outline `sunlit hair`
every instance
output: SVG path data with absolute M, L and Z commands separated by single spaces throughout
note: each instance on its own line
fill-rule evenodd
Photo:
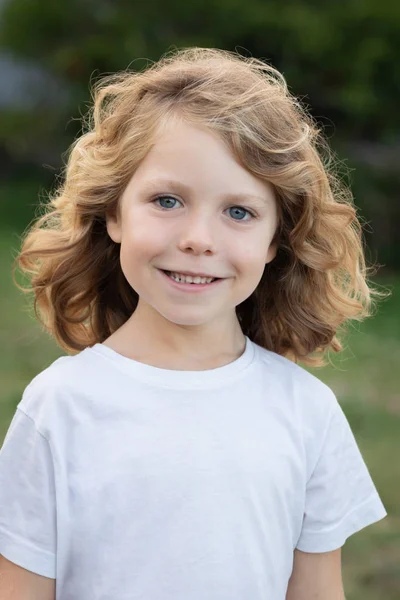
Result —
M 42 207 L 44 211 L 24 234 L 21 251 L 15 263 L 29 278 L 32 287 L 22 291 L 33 291 L 35 315 L 64 350 L 73 353 L 106 339 L 129 318 L 137 306 L 138 296 L 126 280 L 120 265 L 120 245 L 112 241 L 107 232 L 105 215 L 116 211 L 121 197 L 134 172 L 157 140 L 162 126 L 177 118 L 215 130 L 245 168 L 255 176 L 272 184 L 278 204 L 279 224 L 275 238 L 279 245 L 275 259 L 267 265 L 257 289 L 236 310 L 243 332 L 256 343 L 294 361 L 315 366 L 324 365 L 327 350 L 342 351 L 339 335 L 346 323 L 371 316 L 377 297 L 386 295 L 367 283 L 368 268 L 364 258 L 362 226 L 356 215 L 351 193 L 338 176 L 335 159 L 318 126 L 297 99 L 290 94 L 282 74 L 259 59 L 217 49 L 188 48 L 170 52 L 143 71 L 127 71 L 103 78 L 94 85 L 93 105 L 86 120 L 83 134 L 72 144 L 62 182 Z

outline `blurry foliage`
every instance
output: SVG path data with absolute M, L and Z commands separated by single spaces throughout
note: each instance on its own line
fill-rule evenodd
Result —
M 255 56 L 263 56 L 282 70 L 297 93 L 310 95 L 313 108 L 336 113 L 349 127 L 352 134 L 363 133 L 369 137 L 392 136 L 394 121 L 399 125 L 397 93 L 400 88 L 399 40 L 400 20 L 400 4 L 385 0 L 338 0 L 321 3 L 314 0 L 249 0 L 245 3 L 238 0 L 171 0 L 167 7 L 161 0 L 139 3 L 123 0 L 70 0 L 67 4 L 50 0 L 9 0 L 3 10 L 0 34 L 0 45 L 23 57 L 36 58 L 42 66 L 87 90 L 88 80 L 94 71 L 101 73 L 126 68 L 136 58 L 155 60 L 171 46 L 202 45 L 229 48 L 241 45 Z
M 79 116 L 86 112 L 89 96 L 89 82 L 103 74 L 127 68 L 139 70 L 174 47 L 199 46 L 226 48 L 267 60 L 283 72 L 293 93 L 300 97 L 324 129 L 334 148 L 340 149 L 339 157 L 347 157 L 352 174 L 352 185 L 358 205 L 373 231 L 371 238 L 381 262 L 399 268 L 400 250 L 395 253 L 395 228 L 393 224 L 398 215 L 397 203 L 400 176 L 394 166 L 373 174 L 383 146 L 392 148 L 392 155 L 400 154 L 400 113 L 398 109 L 400 84 L 399 36 L 400 26 L 400 3 L 389 0 L 328 0 L 323 3 L 316 0 L 248 0 L 244 3 L 240 0 L 171 0 L 166 4 L 160 0 L 133 3 L 129 0 L 71 0 L 67 3 L 50 0 L 8 0 L 3 9 L 0 27 L 0 46 L 21 58 L 34 60 L 51 75 L 67 83 L 71 92 L 64 100 L 43 114 L 37 106 L 29 115 L 15 115 L 11 111 L 0 117 L 0 141 L 13 156 L 20 157 L 25 153 L 40 162 L 42 157 L 51 157 L 51 163 L 58 168 L 61 164 L 61 154 L 79 131 Z M 368 162 L 354 148 L 354 142 L 370 144 Z M 391 246 L 392 252 L 385 251 L 380 255 L 382 246 Z

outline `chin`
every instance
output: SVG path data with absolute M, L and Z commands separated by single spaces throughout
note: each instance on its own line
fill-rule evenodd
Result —
M 166 317 L 169 322 L 183 327 L 198 327 L 207 325 L 209 321 L 202 319 L 191 319 L 189 318 L 185 319 L 181 317 L 179 318 L 168 318 Z
M 211 317 L 207 318 L 203 316 L 187 315 L 186 316 L 181 313 L 184 311 L 180 311 L 180 314 L 168 314 L 160 312 L 161 316 L 171 323 L 173 323 L 179 326 L 190 327 L 197 327 L 201 326 L 206 325 L 212 320 Z

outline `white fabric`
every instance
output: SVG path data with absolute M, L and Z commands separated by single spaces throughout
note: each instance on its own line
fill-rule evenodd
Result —
M 56 600 L 284 600 L 293 564 L 294 548 L 309 552 L 326 552 L 342 547 L 347 537 L 387 515 L 343 412 L 330 388 L 298 365 L 247 340 L 245 352 L 236 361 L 213 370 L 189 372 L 161 369 L 129 359 L 99 343 L 75 356 L 63 356 L 34 378 L 24 391 L 0 453 L 0 554 L 32 572 L 56 579 Z

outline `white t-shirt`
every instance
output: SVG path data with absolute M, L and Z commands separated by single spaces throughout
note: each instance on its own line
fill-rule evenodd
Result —
M 294 548 L 309 552 L 326 552 L 342 547 L 347 537 L 387 515 L 340 405 L 331 389 L 309 372 L 285 358 L 264 349 L 246 338 L 246 351 L 236 360 L 219 368 L 203 371 L 182 371 L 162 369 L 134 361 L 99 343 L 77 355 L 60 357 L 31 381 L 24 391 L 0 453 L 0 553 L 12 562 L 41 575 L 56 579 L 56 600 L 284 600 L 293 565 Z

